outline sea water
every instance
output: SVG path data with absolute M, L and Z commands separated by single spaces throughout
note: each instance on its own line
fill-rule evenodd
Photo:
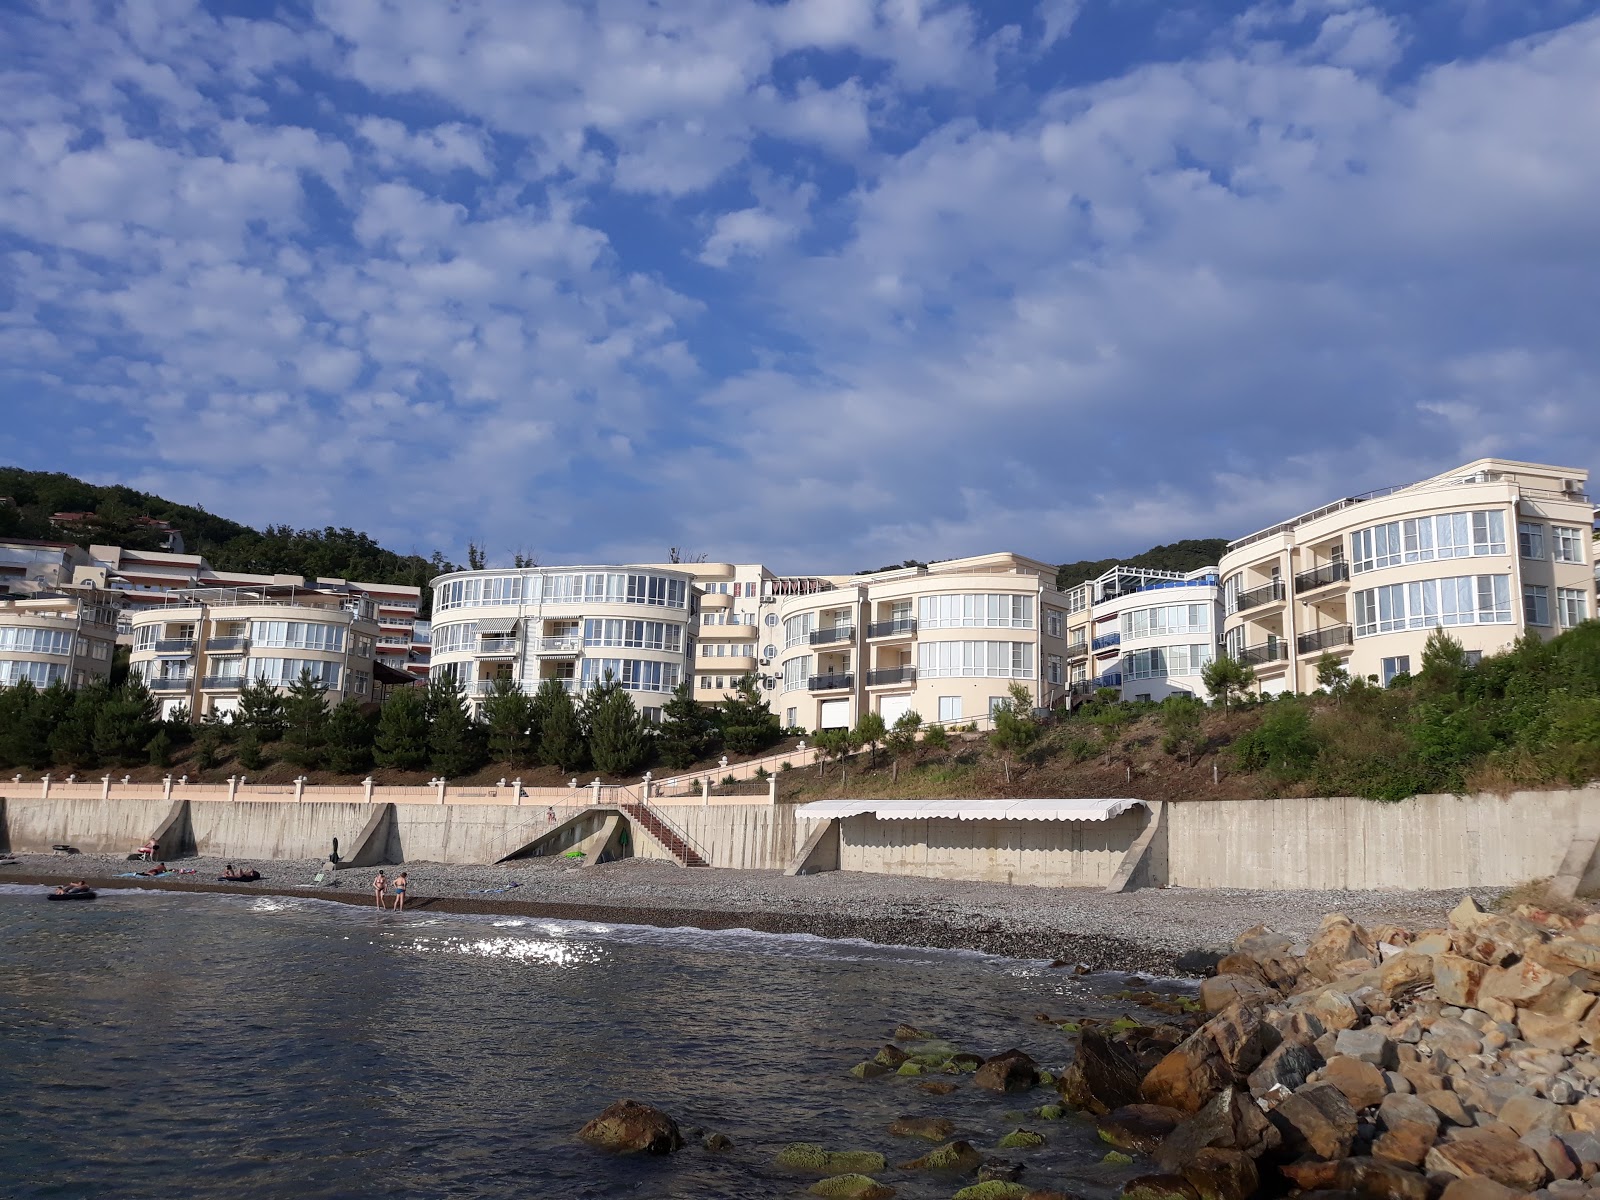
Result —
M 948 1197 L 965 1181 L 892 1169 L 932 1147 L 887 1135 L 897 1115 L 949 1115 L 962 1137 L 984 1150 L 1020 1123 L 1046 1134 L 1044 1150 L 991 1152 L 1027 1166 L 1023 1183 L 1109 1197 L 1131 1171 L 1100 1163 L 1106 1149 L 1082 1119 L 1048 1122 L 1018 1115 L 1054 1099 L 1048 1089 L 1004 1098 L 974 1088 L 968 1075 L 948 1098 L 920 1093 L 913 1077 L 858 1081 L 847 1074 L 906 1020 L 984 1055 L 1018 1045 L 1052 1068 L 1069 1057 L 1070 1036 L 1032 1019 L 1035 1011 L 1113 1015 L 1128 1006 L 1105 998 L 1121 977 L 1077 979 L 1044 963 L 743 931 L 709 932 L 510 918 L 388 913 L 310 900 L 120 891 L 88 903 L 45 903 L 40 888 L 0 887 L 0 1194 L 13 1197 L 728 1197 L 803 1196 L 811 1180 L 772 1167 L 773 1154 L 792 1140 L 884 1152 L 892 1167 L 881 1176 L 907 1198 Z M 581 1145 L 573 1135 L 588 1118 L 622 1096 L 657 1104 L 680 1122 L 730 1136 L 734 1149 L 710 1155 L 695 1140 L 670 1159 L 617 1158 Z

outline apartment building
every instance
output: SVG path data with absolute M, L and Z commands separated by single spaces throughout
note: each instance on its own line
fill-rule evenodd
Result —
M 1158 702 L 1173 694 L 1205 695 L 1200 673 L 1215 658 L 1222 617 L 1221 592 L 1216 566 L 1185 573 L 1118 565 L 1095 579 L 1068 589 L 1063 595 L 1067 618 L 1067 678 L 1070 703 L 1107 689 L 1116 689 L 1124 700 Z
M 27 595 L 42 591 L 56 590 L 73 584 L 76 569 L 90 565 L 87 553 L 73 543 L 22 539 L 0 540 L 0 596 Z
M 1549 638 L 1597 613 L 1592 535 L 1595 514 L 1582 469 L 1484 458 L 1418 483 L 1347 497 L 1231 543 L 1220 564 L 1224 605 L 1223 650 L 1253 667 L 1262 693 L 1316 690 L 1317 660 L 1331 651 L 1355 677 L 1375 677 L 1381 684 L 1420 668 L 1423 647 L 1431 630 L 1444 627 L 1475 657 L 1502 651 L 1529 629 Z
M 348 698 L 371 701 L 378 664 L 375 645 L 380 629 L 373 599 L 350 585 L 273 585 L 246 588 L 203 588 L 169 592 L 159 599 L 151 598 L 129 617 L 133 643 L 129 669 L 140 676 L 158 701 L 163 718 L 183 707 L 196 717 L 236 711 L 242 686 L 260 678 L 287 688 L 307 669 L 325 685 L 330 706 Z
M 0 686 L 9 686 L 27 680 L 40 690 L 60 681 L 74 688 L 109 677 L 116 638 L 116 604 L 113 596 L 93 588 L 70 588 L 60 591 L 39 590 L 29 594 L 0 596 Z
M 712 703 L 730 696 L 739 678 L 768 669 L 774 656 L 770 644 L 763 650 L 760 625 L 765 597 L 771 596 L 774 575 L 760 564 L 692 563 L 678 568 L 692 573 L 692 588 L 689 657 L 685 667 L 697 700 Z

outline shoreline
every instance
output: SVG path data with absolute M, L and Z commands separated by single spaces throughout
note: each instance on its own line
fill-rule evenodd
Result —
M 509 916 L 674 928 L 735 929 L 864 941 L 878 945 L 976 952 L 1023 960 L 1083 964 L 1092 970 L 1176 976 L 1178 958 L 1190 951 L 1222 949 L 1241 929 L 1264 921 L 1295 937 L 1311 937 L 1326 912 L 1343 911 L 1368 924 L 1437 925 L 1459 900 L 1461 892 L 1253 892 L 1158 889 L 1127 893 L 842 872 L 793 877 L 778 872 L 687 868 L 639 859 L 579 868 L 559 858 L 486 865 L 415 862 L 383 867 L 390 876 L 405 869 L 412 884 L 406 911 Z M 322 863 L 294 860 L 235 860 L 265 876 L 258 884 L 217 882 L 225 860 L 200 857 L 177 861 L 196 875 L 151 879 L 118 878 L 122 871 L 138 867 L 118 856 L 32 854 L 0 870 L 0 882 L 46 887 L 79 877 L 95 888 L 314 898 L 360 907 L 373 905 L 370 882 L 377 868 L 349 868 L 335 874 L 339 887 L 309 886 Z

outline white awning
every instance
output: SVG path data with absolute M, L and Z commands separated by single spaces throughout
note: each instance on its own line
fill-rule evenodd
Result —
M 478 635 L 495 634 L 506 634 L 514 631 L 519 620 L 518 616 L 500 617 L 481 618 L 476 622 Z
M 1085 799 L 951 800 L 830 800 L 801 805 L 796 811 L 797 816 L 808 819 L 820 819 L 870 815 L 880 820 L 916 820 L 934 818 L 969 820 L 1019 820 L 1106 821 L 1145 804 L 1140 799 Z

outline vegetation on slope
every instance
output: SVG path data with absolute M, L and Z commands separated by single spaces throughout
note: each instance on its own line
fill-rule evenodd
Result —
M 1186 539 L 1168 545 L 1158 546 L 1139 554 L 1123 558 L 1110 558 L 1092 561 L 1085 560 L 1061 565 L 1058 570 L 1057 589 L 1064 590 L 1093 579 L 1119 564 L 1128 566 L 1185 573 L 1216 564 L 1227 547 L 1227 539 Z

